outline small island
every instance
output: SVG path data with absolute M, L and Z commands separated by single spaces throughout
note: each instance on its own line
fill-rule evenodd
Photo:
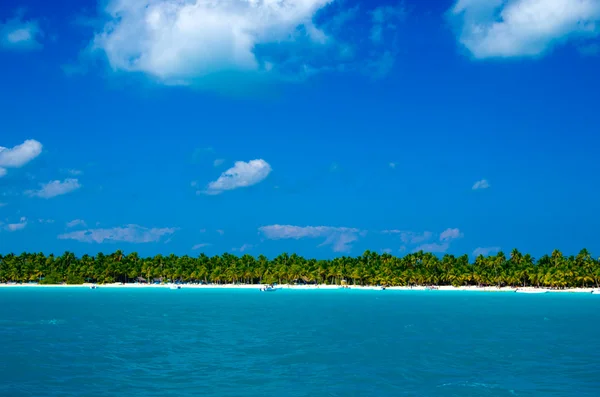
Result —
M 166 256 L 141 257 L 135 252 L 127 254 L 119 250 L 111 254 L 84 255 L 79 258 L 69 251 L 60 256 L 31 253 L 0 255 L 0 285 L 73 285 L 94 284 L 133 286 L 152 286 L 168 284 L 184 284 L 192 286 L 243 286 L 271 285 L 362 288 L 381 286 L 391 289 L 455 289 L 484 290 L 523 289 L 578 290 L 590 292 L 600 287 L 600 262 L 584 249 L 574 256 L 564 256 L 558 249 L 537 259 L 513 249 L 508 256 L 502 252 L 487 256 L 480 255 L 471 262 L 468 255 L 456 256 L 447 254 L 442 257 L 420 251 L 400 257 L 368 251 L 357 257 L 344 256 L 331 259 L 310 259 L 294 254 L 283 253 L 271 260 L 263 255 L 256 257 L 249 255 L 238 256 L 227 253 L 210 257 L 202 253 L 198 257 L 170 255 Z

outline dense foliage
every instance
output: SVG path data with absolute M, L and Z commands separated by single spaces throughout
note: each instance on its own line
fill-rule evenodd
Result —
M 524 255 L 514 249 L 507 258 L 503 252 L 485 257 L 480 255 L 471 264 L 467 255 L 460 256 L 446 255 L 441 258 L 429 253 L 419 252 L 400 257 L 368 251 L 358 257 L 341 257 L 330 260 L 307 259 L 295 254 L 289 255 L 285 253 L 271 260 L 262 255 L 257 258 L 247 255 L 240 257 L 226 253 L 220 256 L 209 257 L 203 254 L 196 257 L 168 255 L 143 258 L 136 253 L 125 254 L 120 251 L 107 255 L 100 253 L 95 256 L 84 255 L 80 259 L 68 251 L 61 256 L 39 254 L 0 255 L 0 282 L 39 282 L 50 284 L 65 282 L 75 284 L 86 281 L 99 283 L 177 280 L 187 282 L 226 283 L 312 283 L 339 284 L 345 279 L 349 284 L 368 285 L 434 285 L 523 286 L 570 287 L 600 287 L 600 262 L 594 259 L 585 248 L 576 256 L 564 256 L 557 250 L 536 260 L 528 254 Z

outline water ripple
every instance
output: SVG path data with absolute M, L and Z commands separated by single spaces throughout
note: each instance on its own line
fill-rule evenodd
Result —
M 597 396 L 600 341 L 596 333 L 600 323 L 599 299 L 567 296 L 548 300 L 525 299 L 508 295 L 467 297 L 459 293 L 437 295 L 370 292 L 324 292 L 300 293 L 281 291 L 270 295 L 249 291 L 135 291 L 105 290 L 65 292 L 58 289 L 50 291 L 0 291 L 0 300 L 10 293 L 12 305 L 0 305 L 0 337 L 3 343 L 3 355 L 0 361 L 0 395 L 15 396 L 245 396 L 257 396 L 272 393 L 288 396 L 550 396 Z

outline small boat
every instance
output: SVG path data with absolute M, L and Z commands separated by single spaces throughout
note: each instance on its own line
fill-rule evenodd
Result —
M 94 284 L 93 284 L 88 288 L 93 289 L 97 289 L 97 286 Z
M 590 292 L 593 294 L 600 295 L 600 289 L 595 289 Z
M 547 290 L 543 289 L 520 289 L 520 288 L 515 290 L 516 293 L 535 294 L 540 294 L 548 292 Z
M 260 291 L 267 292 L 272 292 L 278 290 L 272 285 L 266 285 L 261 288 Z
M 172 290 L 182 289 L 181 288 L 181 287 L 182 286 L 173 284 L 168 287 Z

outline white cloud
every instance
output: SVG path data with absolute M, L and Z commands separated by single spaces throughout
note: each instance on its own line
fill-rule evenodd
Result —
M 254 185 L 264 180 L 272 170 L 270 165 L 265 161 L 261 159 L 258 159 L 247 162 L 239 161 L 235 162 L 234 167 L 224 171 L 216 181 L 211 182 L 203 193 L 214 195 L 222 193 L 224 191 L 236 189 L 242 187 L 246 187 Z
M 212 166 L 217 167 L 224 163 L 225 160 L 223 159 L 215 159 Z
M 450 247 L 451 241 L 463 237 L 463 233 L 457 228 L 449 228 L 440 233 L 439 238 L 440 243 L 431 242 L 422 244 L 413 249 L 413 252 L 421 251 L 435 253 L 445 253 Z M 425 232 L 421 234 L 410 232 L 404 232 L 398 231 L 396 232 L 404 233 L 403 242 L 407 244 L 418 244 L 426 241 L 433 237 L 433 233 L 429 232 Z M 405 251 L 406 246 L 401 247 L 401 251 Z
M 433 233 L 428 231 L 421 233 L 408 232 L 404 232 L 400 234 L 401 241 L 406 244 L 418 244 L 425 241 L 429 240 L 433 235 Z
M 209 243 L 201 243 L 194 245 L 192 248 L 192 250 L 197 250 L 201 248 L 207 247 L 213 245 Z
M 216 232 L 221 235 L 224 235 L 225 232 L 223 231 L 225 230 L 217 229 Z
M 389 165 L 390 168 L 395 169 L 397 165 L 395 162 L 390 162 Z
M 80 219 L 76 219 L 66 223 L 66 227 L 69 228 L 80 226 L 85 227 L 87 226 L 85 221 Z
M 456 239 L 464 237 L 463 236 L 463 235 L 458 228 L 448 228 L 440 234 L 440 241 L 448 241 Z
M 299 27 L 304 27 L 307 37 L 318 45 L 327 42 L 327 36 L 313 25 L 312 19 L 316 12 L 333 0 L 228 0 L 222 1 L 188 0 L 184 1 L 164 0 L 141 1 L 135 0 L 109 0 L 104 10 L 108 19 L 102 30 L 96 34 L 91 47 L 103 52 L 113 70 L 147 73 L 169 83 L 187 83 L 191 80 L 224 71 L 269 71 L 271 67 L 257 58 L 255 51 L 258 45 L 294 40 Z
M 358 229 L 342 227 L 316 226 L 310 226 L 276 225 L 262 226 L 258 229 L 269 239 L 291 239 L 314 238 L 325 238 L 324 242 L 318 246 L 331 245 L 334 252 L 345 252 L 351 250 L 351 243 L 355 242 L 359 237 L 364 235 L 365 232 Z
M 496 253 L 500 251 L 500 247 L 477 247 L 473 252 L 473 256 L 477 256 L 481 255 L 486 256 L 490 255 L 492 253 Z
M 382 231 L 383 234 L 394 234 L 399 235 L 401 240 L 405 245 L 401 246 L 400 251 L 402 252 L 406 250 L 407 246 L 420 244 L 411 251 L 416 252 L 421 251 L 436 253 L 440 253 L 445 252 L 449 249 L 451 241 L 463 237 L 463 233 L 457 228 L 448 228 L 439 234 L 439 240 L 441 243 L 430 242 L 432 243 L 424 243 L 433 238 L 434 233 L 427 231 L 420 233 L 409 231 L 398 230 L 396 229 Z
M 235 251 L 243 252 L 253 248 L 255 246 L 251 244 L 243 244 L 241 247 L 237 248 L 233 248 L 232 251 L 237 252 Z
M 23 143 L 12 148 L 8 148 L 0 146 L 0 177 L 4 176 L 7 172 L 6 168 L 19 168 L 25 165 L 40 155 L 42 151 L 42 147 L 41 143 L 35 140 L 30 139 L 23 142 Z
M 42 32 L 37 21 L 33 20 L 24 20 L 19 13 L 15 18 L 7 20 L 4 23 L 0 23 L 0 49 L 21 50 L 31 50 L 40 49 L 42 46 L 39 41 L 42 35 Z
M 143 243 L 158 242 L 164 236 L 172 235 L 178 228 L 148 228 L 133 224 L 122 227 L 93 229 L 71 232 L 59 235 L 57 239 L 69 239 L 89 243 L 117 242 L 138 243 Z
M 38 219 L 38 222 L 42 224 L 53 224 L 55 221 L 52 219 Z
M 25 217 L 21 217 L 19 223 L 7 224 L 5 227 L 5 229 L 11 232 L 22 230 L 27 226 L 27 220 Z
M 414 251 L 415 252 L 421 251 L 435 253 L 445 253 L 448 249 L 450 244 L 446 242 L 441 244 L 435 243 L 430 243 L 421 245 L 415 248 Z
M 393 229 L 394 230 L 385 230 L 381 232 L 384 234 L 398 234 L 402 242 L 406 244 L 418 244 L 428 240 L 432 238 L 433 234 L 432 232 L 427 231 L 420 233 L 410 231 L 406 231 Z
M 489 188 L 490 186 L 489 182 L 487 180 L 483 179 L 476 182 L 475 183 L 472 187 L 472 190 L 485 189 Z
M 269 79 L 298 82 L 322 72 L 360 73 L 376 79 L 390 70 L 399 51 L 399 31 L 397 27 L 405 13 L 402 5 L 384 6 L 371 11 L 358 5 L 349 8 L 347 2 L 336 0 L 104 0 L 100 9 L 102 22 L 95 30 L 94 37 L 82 53 L 81 60 L 100 56 L 114 72 L 126 72 L 144 74 L 159 83 L 170 85 L 194 85 L 205 89 L 237 93 L 251 91 Z M 66 68 L 78 71 L 86 67 Z M 358 18 L 360 23 L 350 23 Z
M 476 58 L 538 56 L 543 54 L 555 46 L 570 40 L 592 38 L 597 37 L 600 33 L 600 1 L 596 0 L 458 0 L 450 10 L 448 15 L 456 30 L 457 38 L 472 54 Z
M 68 169 L 67 172 L 71 175 L 75 176 L 79 176 L 80 175 L 84 173 L 80 170 L 74 169 Z
M 25 193 L 32 197 L 38 197 L 47 199 L 66 194 L 74 191 L 80 188 L 81 186 L 77 178 L 68 178 L 63 181 L 55 180 L 41 185 L 40 189 L 36 191 L 26 191 Z

